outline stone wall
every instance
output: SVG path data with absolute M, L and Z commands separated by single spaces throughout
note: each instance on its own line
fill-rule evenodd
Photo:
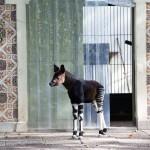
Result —
M 0 5 L 0 122 L 13 122 L 17 121 L 17 113 L 18 115 L 17 108 L 17 57 L 16 38 L 16 5 L 12 5 L 9 4 L 5 5 Z

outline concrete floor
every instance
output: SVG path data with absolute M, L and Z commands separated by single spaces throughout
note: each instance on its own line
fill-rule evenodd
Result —
M 85 134 L 83 139 L 81 140 L 73 140 L 71 137 L 72 133 L 70 132 L 57 132 L 31 133 L 0 133 L 0 150 L 50 150 L 48 149 L 57 150 L 150 150 L 150 129 L 149 131 L 143 130 L 145 131 L 133 130 L 135 129 L 129 130 L 125 130 L 121 128 L 117 129 L 114 128 L 109 130 L 107 136 L 102 137 L 98 137 L 98 132 L 95 130 L 85 130 Z

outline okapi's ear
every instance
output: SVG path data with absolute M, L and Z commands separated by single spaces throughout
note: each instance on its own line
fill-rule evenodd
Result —
M 63 64 L 60 66 L 60 70 L 63 74 L 65 72 L 65 68 Z
M 54 64 L 54 72 L 56 72 L 60 69 L 59 68 L 58 66 Z

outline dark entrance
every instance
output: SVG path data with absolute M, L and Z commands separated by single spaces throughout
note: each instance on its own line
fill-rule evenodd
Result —
M 123 93 L 125 94 L 110 94 L 110 117 L 111 121 L 132 121 L 132 94 L 128 93 Z

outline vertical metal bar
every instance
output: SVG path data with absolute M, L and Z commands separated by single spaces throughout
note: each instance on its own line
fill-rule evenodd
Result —
M 125 60 L 124 59 L 125 65 L 125 72 L 126 80 L 127 84 L 124 85 L 127 85 L 128 83 L 128 77 L 127 73 L 128 69 L 128 56 L 127 58 L 128 54 L 128 50 L 124 42 L 125 41 L 128 34 L 128 23 L 127 25 L 128 21 L 128 15 L 127 8 L 125 8 L 125 18 L 127 18 L 127 21 L 125 27 L 125 37 L 124 35 L 125 40 L 123 42 L 124 46 L 124 50 Z M 126 91 L 126 87 L 125 89 L 125 93 L 128 93 L 130 91 Z
M 129 66 L 130 68 L 129 63 L 129 55 L 130 57 L 129 52 L 129 46 L 125 45 L 126 49 L 124 50 L 127 50 L 127 55 L 126 60 L 127 58 L 126 66 L 126 70 L 127 82 L 129 82 L 129 71 L 128 73 L 129 69 Z M 128 35 L 130 34 L 129 31 L 130 33 L 129 29 L 128 25 L 129 27 L 129 8 L 126 8 L 127 14 L 126 12 L 127 16 L 127 32 L 126 39 L 128 39 Z M 125 44 L 125 43 L 124 42 L 124 44 Z M 129 85 L 130 87 L 130 84 Z
M 100 38 L 99 36 L 100 40 L 100 46 L 102 43 L 102 32 L 103 24 L 101 20 L 100 19 Z M 101 19 L 102 19 L 102 15 L 103 17 L 102 12 L 103 7 L 100 7 L 99 10 L 99 14 Z M 102 65 L 101 66 L 100 64 L 99 69 L 102 70 Z M 100 73 L 100 81 L 102 77 L 102 76 Z M 101 45 L 100 48 L 101 50 Z
M 109 21 L 110 27 L 110 46 L 111 54 L 112 55 L 112 39 L 111 26 L 111 20 L 112 22 L 111 17 L 112 19 L 111 13 L 112 15 L 111 11 L 112 9 L 110 8 L 113 8 L 109 6 L 110 10 L 110 18 L 109 16 L 110 20 L 110 23 Z M 111 78 L 110 76 L 111 83 L 110 87 L 111 85 L 110 92 L 111 94 L 113 90 L 112 89 L 112 79 L 113 81 L 112 76 L 112 64 L 110 64 L 111 76 L 110 74 Z M 112 57 L 113 56 L 110 56 L 109 55 L 109 60 L 110 58 L 109 63 L 111 61 Z
M 120 61 L 121 73 L 121 93 L 123 93 L 123 83 L 124 85 L 123 78 L 123 68 L 121 58 L 120 59 L 121 63 Z M 121 29 L 122 27 L 121 32 L 121 42 L 123 39 L 123 29 L 122 25 L 123 27 L 123 22 L 124 18 L 123 17 L 123 7 L 121 7 L 122 12 L 121 17 L 122 19 L 120 23 L 121 23 Z M 120 53 L 119 55 L 121 55 Z
M 109 24 L 107 23 L 109 23 L 108 19 L 109 21 L 108 16 L 109 12 L 109 8 L 107 5 L 106 9 L 106 13 L 107 11 L 106 16 L 106 22 L 107 26 L 106 35 L 106 49 L 109 43 L 108 36 L 109 28 L 108 30 Z M 106 67 L 105 71 L 106 81 L 106 89 L 107 87 L 106 91 L 108 94 L 109 87 L 108 86 L 110 81 L 109 76 L 108 63 L 108 61 L 106 61 Z M 110 52 L 109 48 L 108 50 L 107 53 L 108 51 L 107 55 L 109 55 L 109 50 Z
M 122 68 L 120 56 L 120 53 L 118 53 L 119 60 L 120 60 L 119 64 L 120 70 L 120 93 L 122 93 Z M 120 7 L 120 23 L 119 21 L 120 27 L 120 41 L 122 41 L 122 7 Z
M 105 6 L 105 12 L 106 10 L 105 14 L 106 22 L 105 20 L 106 25 L 105 28 L 106 26 L 105 35 L 105 50 L 107 48 L 108 40 L 107 34 L 108 30 L 108 18 L 107 20 L 108 12 L 108 6 Z M 104 71 L 105 81 L 105 89 L 106 87 L 105 93 L 107 89 L 108 89 L 107 84 L 109 80 L 108 76 L 107 67 L 107 60 L 106 62 Z M 106 53 L 107 55 L 107 50 Z M 105 52 L 104 51 L 104 53 L 105 53 Z
M 120 60 L 121 74 L 121 82 L 120 80 L 121 84 L 121 93 L 123 93 L 123 68 L 121 58 L 120 56 L 122 55 L 119 53 Z M 123 23 L 123 18 L 124 20 L 123 15 L 123 8 L 121 6 L 121 17 L 119 18 L 121 18 L 120 22 L 121 28 L 121 40 L 120 41 L 124 40 L 123 39 L 123 27 L 122 29 Z
M 120 78 L 119 84 L 120 86 L 120 93 L 122 93 L 122 77 L 121 79 L 122 69 L 121 62 L 119 62 L 120 74 L 119 78 Z M 121 31 L 122 33 L 121 26 L 121 22 L 122 16 L 121 11 L 122 13 L 121 9 L 122 11 L 122 7 L 120 7 L 120 23 L 119 21 L 120 27 L 120 39 L 119 37 L 120 41 L 122 41 L 121 38 L 122 40 L 121 34 L 122 36 Z M 119 55 L 117 56 L 119 57 Z M 117 58 L 119 59 L 121 58 Z M 119 54 L 119 53 L 118 52 L 118 54 Z
M 118 56 L 120 60 L 119 66 L 120 68 L 120 93 L 122 93 L 122 83 L 123 85 L 122 76 L 122 72 L 123 72 L 121 59 L 120 56 L 120 52 L 119 50 Z M 122 35 L 123 37 L 122 32 L 122 20 L 125 18 L 122 18 L 122 7 L 120 7 L 120 23 L 119 21 L 120 25 L 120 43 L 122 40 Z
M 115 48 L 116 48 L 115 44 L 115 40 L 116 36 L 115 38 L 116 33 L 115 26 L 115 19 L 113 21 L 114 32 L 114 36 L 113 39 L 114 45 L 113 50 L 116 51 Z M 115 84 L 115 80 L 116 72 L 115 74 L 116 69 L 115 62 L 115 56 L 114 59 L 114 65 L 113 63 L 114 67 L 114 94 L 116 91 Z M 113 7 L 113 14 L 113 18 L 115 18 L 115 10 L 114 9 L 116 7 Z
M 133 91 L 134 87 L 134 8 L 130 8 L 130 39 L 132 42 L 132 46 L 130 46 L 130 70 L 131 84 L 131 94 L 132 92 L 134 96 L 134 89 Z M 133 67 L 133 71 L 132 69 Z M 134 98 L 133 99 L 134 101 Z
M 135 52 L 134 37 L 135 33 L 134 32 L 134 14 L 135 16 L 134 12 L 134 8 L 131 8 L 131 16 L 130 20 L 132 25 L 131 26 L 131 31 L 132 35 L 131 33 L 132 45 L 132 50 L 131 48 L 132 56 L 132 62 L 131 66 L 132 66 L 131 70 L 132 74 L 132 119 L 135 124 L 136 119 L 134 114 L 135 114 L 136 109 L 135 108 L 135 104 L 134 106 L 135 102 L 135 56 L 134 58 Z
M 108 93 L 109 87 L 108 86 L 110 82 L 109 76 L 108 63 L 107 61 L 106 68 L 106 73 L 105 71 L 106 77 L 106 87 L 107 85 L 106 93 Z M 108 44 L 109 44 L 109 39 L 107 38 L 109 38 L 108 34 L 109 30 L 109 16 L 108 18 L 109 10 L 110 12 L 108 5 L 107 8 L 107 16 L 106 17 L 107 21 L 106 25 L 107 23 L 107 30 L 106 37 L 107 41 L 106 39 L 107 43 Z M 110 48 L 108 51 L 108 56 L 109 54 Z M 106 44 L 106 46 L 107 46 L 107 45 Z M 110 45 L 108 45 L 108 46 L 109 46 Z
M 85 80 L 87 77 L 87 48 L 88 50 L 87 43 L 87 34 L 86 36 L 87 32 L 87 30 L 86 23 L 87 25 L 86 17 L 87 13 L 86 12 L 87 6 L 85 1 L 85 7 L 83 9 L 83 18 L 84 16 L 83 21 L 83 27 L 86 27 L 84 28 L 83 29 L 84 33 L 83 31 L 84 41 L 84 45 L 85 51 L 84 49 L 85 55 L 84 53 L 85 57 L 85 61 L 84 72 Z M 86 122 L 85 122 L 87 126 L 88 120 L 87 116 L 88 112 L 87 113 L 88 110 L 87 105 L 83 105 L 85 106 L 84 112 L 85 110 L 85 116 Z
M 107 84 L 106 82 L 107 88 L 106 93 L 108 94 L 109 87 L 110 83 L 109 72 L 109 68 L 108 70 L 109 65 L 108 62 L 109 62 L 108 60 L 106 65 L 107 65 L 106 73 L 108 81 Z M 108 37 L 109 29 L 109 17 L 107 17 L 107 34 L 106 33 L 107 37 L 107 43 L 109 47 L 109 35 Z M 108 6 L 107 7 L 107 16 L 108 16 L 110 10 Z M 109 56 L 110 49 L 108 50 L 108 54 Z M 108 56 L 108 58 L 109 58 L 109 57 Z M 107 81 L 107 80 L 106 79 L 106 81 Z
M 117 90 L 116 88 L 117 91 L 115 92 L 119 93 L 119 86 L 118 88 L 119 84 L 119 79 L 118 81 L 119 77 L 118 72 L 119 74 L 118 69 L 119 71 L 118 64 L 118 56 L 116 54 L 116 64 L 117 72 L 116 70 L 117 74 Z M 118 40 L 119 38 L 118 39 L 119 31 L 118 33 L 119 29 L 118 21 L 119 19 L 118 15 L 118 5 L 116 9 L 117 9 L 116 11 L 117 15 L 116 14 L 117 18 L 116 24 L 117 30 L 117 34 L 116 32 L 117 35 Z M 118 47 L 116 48 L 117 50 L 118 52 Z
M 95 53 L 96 53 L 97 50 L 97 43 L 96 43 L 96 29 L 95 29 L 95 25 L 96 23 L 95 23 L 95 10 L 96 8 L 95 8 L 96 6 L 94 6 L 94 10 L 93 10 L 94 12 L 93 13 L 94 13 L 93 18 L 94 18 L 94 25 L 93 26 L 94 26 L 94 35 L 93 35 L 94 37 L 93 38 L 94 38 L 94 42 L 96 45 L 95 45 L 95 49 L 94 49 Z M 92 71 L 93 71 L 93 78 L 95 80 L 95 74 L 97 73 L 95 72 L 95 67 L 97 62 L 97 60 L 95 60 L 95 64 L 93 64 Z M 91 119 L 92 121 L 95 121 L 92 119 L 93 118 L 92 116 L 94 116 L 94 112 L 93 112 L 93 109 L 91 108 Z M 92 105 L 91 106 L 92 107 Z M 95 54 L 96 55 L 96 54 Z
M 104 23 L 104 33 L 103 38 L 104 40 L 102 44 L 102 48 L 103 48 L 105 43 L 105 39 L 106 29 L 105 31 L 106 27 L 106 19 L 105 14 L 106 16 L 105 9 L 105 5 L 104 8 L 104 16 L 103 14 L 104 18 L 104 21 L 103 19 Z M 104 66 L 106 65 L 102 64 L 103 68 L 103 73 L 104 85 L 106 88 L 106 77 L 105 79 L 106 75 L 104 74 L 105 68 Z
M 123 87 L 123 93 L 125 93 L 125 89 L 127 84 L 126 84 L 126 80 L 125 80 L 125 66 L 124 66 L 124 70 L 123 70 L 124 74 L 123 74 L 123 79 L 124 79 L 124 87 Z M 123 51 L 122 54 L 123 54 L 123 58 L 124 60 L 123 60 L 124 62 L 127 61 L 125 60 L 125 54 L 124 51 L 125 51 L 125 45 L 123 46 L 123 50 L 122 51 Z M 125 41 L 125 30 L 123 30 L 123 41 Z M 125 8 L 123 7 L 123 18 L 125 18 Z M 123 29 L 125 29 L 125 22 L 124 19 L 123 19 Z M 125 64 L 124 64 L 125 65 Z

